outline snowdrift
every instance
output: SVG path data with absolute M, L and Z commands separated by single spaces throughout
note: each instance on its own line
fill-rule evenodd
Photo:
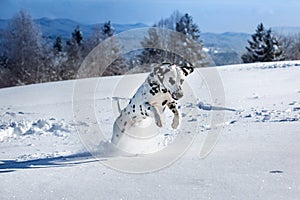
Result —
M 81 79 L 85 83 L 95 83 L 95 88 L 83 90 L 76 100 L 79 104 L 74 103 L 74 88 L 79 81 L 65 81 L 2 89 L 0 91 L 0 176 L 1 174 L 0 193 L 1 199 L 25 199 L 46 199 L 69 198 L 74 199 L 103 197 L 107 199 L 167 198 L 174 199 L 220 199 L 225 198 L 246 199 L 297 199 L 299 195 L 299 161 L 300 95 L 300 61 L 289 62 L 261 63 L 196 69 L 197 75 L 187 80 L 185 97 L 181 102 L 183 117 L 183 124 L 177 132 L 167 128 L 160 132 L 165 142 L 161 144 L 162 149 L 173 149 L 159 155 L 156 159 L 162 161 L 161 168 L 151 163 L 153 155 L 125 155 L 119 154 L 99 155 L 107 150 L 105 144 L 110 140 L 113 121 L 117 115 L 115 104 L 117 99 L 121 99 L 124 107 L 134 91 L 144 80 L 147 74 L 142 74 L 89 79 Z M 112 162 L 117 166 L 126 163 L 133 173 L 135 168 L 134 160 L 140 165 L 139 172 L 161 169 L 161 171 L 137 176 L 113 170 L 106 164 Z M 215 129 L 219 129 L 218 142 L 205 159 L 200 160 L 201 148 Z M 224 100 L 216 99 L 210 85 L 215 79 L 210 76 L 212 69 L 217 71 L 222 84 Z M 101 130 L 101 137 L 97 134 L 84 138 L 85 130 Z M 213 123 L 214 117 L 223 113 L 222 122 Z M 88 115 L 75 115 L 93 111 L 94 118 L 87 119 Z M 171 115 L 166 115 L 168 121 Z

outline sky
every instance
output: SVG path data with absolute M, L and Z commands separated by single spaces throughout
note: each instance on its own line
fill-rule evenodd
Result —
M 34 18 L 48 17 L 49 18 L 68 18 L 77 21 L 81 23 L 90 24 L 103 22 L 109 20 L 115 23 L 136 23 L 140 22 L 151 26 L 162 18 L 166 18 L 171 15 L 173 11 L 177 10 L 183 13 L 189 13 L 202 32 L 214 32 L 218 33 L 225 32 L 245 32 L 250 33 L 254 32 L 258 24 L 261 22 L 267 27 L 285 26 L 300 27 L 300 0 L 163 0 L 69 0 L 0 0 L 0 19 L 9 19 L 21 9 L 26 10 Z

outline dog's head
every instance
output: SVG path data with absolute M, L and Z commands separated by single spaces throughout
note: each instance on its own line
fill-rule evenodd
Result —
M 170 63 L 164 63 L 155 67 L 153 70 L 152 75 L 150 74 L 153 78 L 157 78 L 161 85 L 161 87 L 162 91 L 169 92 L 173 99 L 177 100 L 183 97 L 183 91 L 182 86 L 184 81 L 186 77 L 194 71 L 194 69 L 191 64 L 186 64 L 183 66 L 178 66 L 174 64 Z

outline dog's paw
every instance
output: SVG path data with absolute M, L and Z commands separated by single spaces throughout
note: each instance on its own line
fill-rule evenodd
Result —
M 178 118 L 174 118 L 172 123 L 172 127 L 173 129 L 177 129 L 178 128 L 180 124 L 180 120 Z
M 162 120 L 156 120 L 156 125 L 159 127 L 163 127 L 163 123 Z

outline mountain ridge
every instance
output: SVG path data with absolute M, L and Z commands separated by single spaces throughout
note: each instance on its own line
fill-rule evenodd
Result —
M 252 37 L 250 33 L 238 32 L 225 32 L 221 33 L 205 32 L 200 33 L 200 38 L 203 42 L 209 53 L 214 59 L 217 65 L 221 65 L 241 63 L 241 55 L 245 52 L 245 48 L 248 44 L 248 40 Z M 85 38 L 91 36 L 95 28 L 100 27 L 105 23 L 84 24 L 71 19 L 63 18 L 59 18 L 51 19 L 53 18 L 42 17 L 44 18 L 34 19 L 34 21 L 39 27 L 44 37 L 53 40 L 58 36 L 60 36 L 66 41 L 70 39 L 73 31 L 78 26 L 80 26 L 80 30 L 82 31 Z M 116 34 L 133 29 L 151 27 L 146 24 L 142 23 L 132 23 L 124 24 L 112 23 Z M 294 34 L 300 32 L 300 27 L 288 27 L 278 26 L 271 29 L 275 32 L 281 34 Z M 0 19 L 0 42 L 3 37 L 4 29 L 9 25 L 9 19 Z M 220 60 L 219 62 L 216 60 Z

